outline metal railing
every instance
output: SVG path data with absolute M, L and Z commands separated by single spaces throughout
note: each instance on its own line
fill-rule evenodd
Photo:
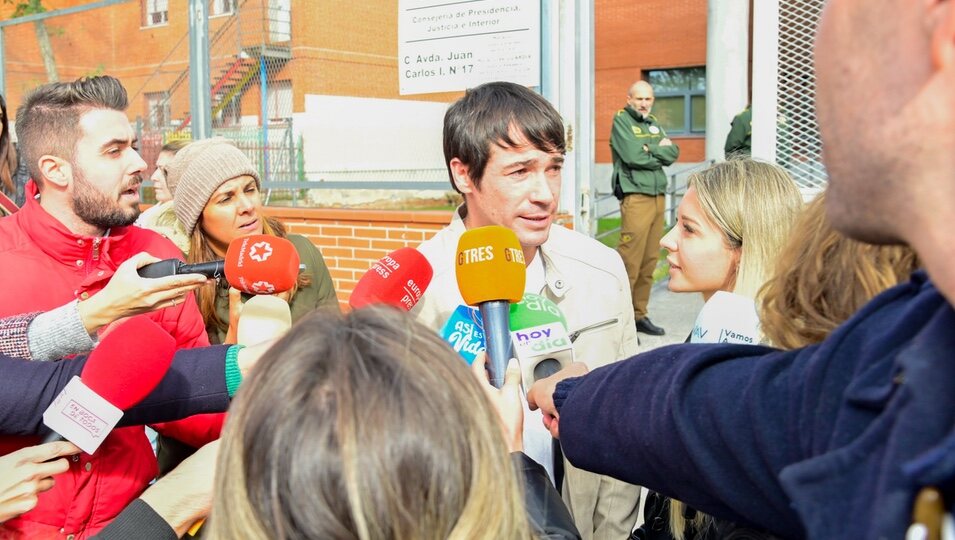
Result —
M 665 201 L 664 222 L 668 228 L 676 222 L 676 210 L 686 190 L 688 177 L 695 172 L 705 169 L 716 163 L 716 160 L 707 160 L 693 166 L 682 169 L 669 175 L 665 192 Z M 602 193 L 594 190 L 593 197 L 594 208 L 599 208 L 600 203 L 616 196 L 612 193 Z M 601 219 L 620 215 L 620 209 L 618 205 L 609 211 L 595 215 L 597 222 Z M 595 234 L 594 238 L 598 240 L 611 235 L 620 231 L 620 227 L 616 227 Z M 597 232 L 597 226 L 592 229 Z

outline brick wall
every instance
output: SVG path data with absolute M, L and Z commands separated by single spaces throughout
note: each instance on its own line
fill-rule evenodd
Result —
M 612 118 L 615 112 L 626 105 L 626 95 L 630 85 L 641 77 L 645 70 L 706 66 L 706 0 L 595 0 L 595 115 L 594 119 L 596 162 L 611 163 L 609 143 Z M 681 149 L 680 162 L 701 161 L 704 157 L 704 137 L 673 137 Z
M 267 207 L 266 213 L 279 219 L 286 225 L 290 233 L 300 234 L 308 238 L 321 250 L 334 281 L 340 304 L 345 308 L 356 283 L 372 264 L 386 254 L 402 247 L 415 247 L 449 223 L 453 214 L 449 211 L 389 211 Z

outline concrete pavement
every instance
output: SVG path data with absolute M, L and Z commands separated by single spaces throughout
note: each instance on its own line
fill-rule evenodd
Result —
M 649 307 L 649 316 L 653 323 L 664 328 L 667 333 L 663 336 L 651 336 L 638 332 L 640 343 L 639 351 L 643 352 L 666 345 L 684 342 L 691 332 L 697 315 L 702 308 L 703 302 L 701 294 L 697 293 L 673 293 L 667 288 L 668 278 L 652 286 Z

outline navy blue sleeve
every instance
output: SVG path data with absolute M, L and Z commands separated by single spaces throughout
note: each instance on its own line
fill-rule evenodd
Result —
M 783 484 L 792 489 L 813 481 L 811 470 L 796 479 L 794 469 L 821 456 L 842 451 L 860 439 L 880 416 L 897 386 L 900 373 L 899 357 L 939 311 L 952 308 L 920 271 L 911 280 L 879 295 L 819 344 L 795 351 L 781 351 L 757 346 L 686 344 L 657 349 L 560 383 L 553 395 L 559 414 L 561 443 L 565 456 L 578 467 L 647 487 L 717 517 L 765 529 L 782 537 L 803 536 L 805 531 Z M 842 508 L 833 500 L 826 505 Z
M 577 467 L 647 487 L 683 501 L 704 512 L 733 521 L 755 525 L 788 536 L 803 529 L 777 477 L 785 466 L 801 459 L 798 423 L 788 421 L 804 396 L 800 379 L 800 354 L 742 345 L 719 346 L 691 344 L 665 347 L 595 370 L 586 376 L 559 386 L 554 398 L 564 394 L 559 410 L 561 443 L 565 456 Z
M 226 411 L 231 401 L 225 381 L 225 357 L 230 345 L 217 345 L 213 346 L 178 350 L 169 371 L 160 383 L 142 402 L 125 412 L 118 426 L 146 425 L 183 419 L 196 414 L 219 413 Z
M 58 394 L 74 376 L 79 376 L 86 362 L 86 357 L 52 362 L 31 361 L 0 354 L 0 433 L 7 435 L 32 435 L 49 431 L 42 425 L 42 414 Z
M 224 412 L 231 402 L 225 383 L 225 357 L 228 345 L 178 350 L 168 373 L 153 392 L 139 404 L 126 411 L 118 426 L 142 425 L 180 419 L 197 414 Z M 49 432 L 42 422 L 42 414 L 74 376 L 80 376 L 87 361 L 86 357 L 48 362 L 31 361 L 0 355 L 0 435 L 35 435 Z

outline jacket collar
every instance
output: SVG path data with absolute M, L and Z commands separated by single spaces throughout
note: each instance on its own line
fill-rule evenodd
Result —
M 651 114 L 644 116 L 637 111 L 629 105 L 625 105 L 624 109 L 635 121 L 648 123 L 652 121 L 655 121 L 655 117 Z
M 68 264 L 76 264 L 76 260 L 86 263 L 93 253 L 93 247 L 96 247 L 95 257 L 113 268 L 117 265 L 111 263 L 110 246 L 121 241 L 129 227 L 120 227 L 107 231 L 107 235 L 102 237 L 80 235 L 72 232 L 62 223 L 49 213 L 40 205 L 37 187 L 34 181 L 30 180 L 25 186 L 26 200 L 22 209 L 16 213 L 22 225 L 22 229 L 36 247 L 52 259 Z
M 546 242 L 538 248 L 538 255 L 542 257 L 542 261 L 544 265 L 546 287 L 552 295 L 558 298 L 562 298 L 571 288 L 570 284 L 559 271 L 553 258 L 552 247 L 554 244 L 554 230 L 556 227 L 552 224 L 550 233 Z M 448 226 L 453 233 L 455 238 L 459 238 L 466 230 L 463 220 L 463 216 L 466 215 L 466 207 L 462 204 L 456 208 L 453 214 L 452 219 Z
M 939 437 L 938 442 L 903 464 L 903 473 L 917 485 L 936 485 L 951 484 L 955 478 L 955 414 L 946 411 L 955 410 L 955 395 L 951 390 L 951 381 L 955 380 L 955 364 L 940 359 L 950 359 L 951 352 L 955 346 L 955 335 L 950 331 L 955 323 L 955 310 L 943 302 L 937 314 L 931 318 L 924 328 L 897 357 L 905 377 L 903 385 L 909 387 L 910 395 L 906 409 L 922 431 L 931 430 Z

